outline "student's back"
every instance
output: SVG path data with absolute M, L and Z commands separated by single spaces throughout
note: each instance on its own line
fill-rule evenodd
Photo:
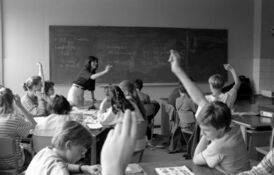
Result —
M 32 162 L 36 162 L 34 165 L 34 163 L 29 166 L 25 174 L 26 175 L 33 175 L 37 174 L 42 175 L 68 175 L 70 174 L 67 167 L 67 163 L 59 156 L 53 151 L 51 147 L 46 147 L 37 153 L 33 159 Z
M 55 96 L 52 100 L 52 110 L 53 114 L 50 115 L 43 120 L 37 124 L 34 130 L 34 134 L 40 136 L 53 136 L 58 128 L 59 127 L 63 124 L 68 121 L 73 120 L 73 116 L 72 118 L 69 114 L 70 110 L 71 112 L 71 107 L 69 103 L 65 97 L 61 95 L 55 95 Z

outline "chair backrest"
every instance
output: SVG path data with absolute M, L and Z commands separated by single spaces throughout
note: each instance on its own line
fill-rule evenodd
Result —
M 181 124 L 182 123 L 186 124 L 195 123 L 196 119 L 195 121 L 195 116 L 193 112 L 192 111 L 188 111 L 180 112 L 182 111 L 177 111 Z
M 274 144 L 274 128 L 272 128 L 272 132 L 270 140 L 270 145 L 268 146 L 270 146 L 269 150 L 271 150 L 273 148 Z
M 143 121 L 139 123 L 138 122 L 137 129 L 137 140 L 138 140 L 142 139 L 146 137 L 147 126 L 148 122 L 147 121 Z
M 48 146 L 51 146 L 51 142 L 52 136 L 40 136 L 34 135 L 32 136 L 33 142 L 33 150 L 36 154 L 37 153 L 42 149 Z
M 0 143 L 1 147 L 0 152 L 0 159 L 3 158 L 9 158 L 13 159 L 14 165 L 15 165 L 14 169 L 8 171 L 12 171 L 11 174 L 15 173 L 16 174 L 18 170 L 18 162 L 16 156 L 16 143 L 14 139 L 9 137 L 1 137 L 0 135 Z M 6 170 L 0 170 L 0 174 L 6 173 L 5 172 Z
M 153 115 L 155 115 L 155 104 L 151 103 L 147 104 L 144 104 L 145 112 L 146 110 L 146 115 L 147 117 Z

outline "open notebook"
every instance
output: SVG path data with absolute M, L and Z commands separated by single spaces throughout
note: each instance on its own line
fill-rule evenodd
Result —
M 186 166 L 180 166 L 178 167 L 167 167 L 155 168 L 156 172 L 160 175 L 194 175 L 194 173 L 189 170 Z

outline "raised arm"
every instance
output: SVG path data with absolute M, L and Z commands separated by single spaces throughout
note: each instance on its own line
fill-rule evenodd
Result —
M 42 89 L 42 93 L 46 92 L 44 90 L 45 86 L 44 75 L 42 64 L 39 62 L 36 63 L 38 67 L 38 75 L 41 77 L 42 87 L 43 85 Z
M 180 64 L 181 58 L 178 52 L 174 50 L 171 50 L 170 53 L 169 61 L 171 65 L 171 69 L 172 71 L 179 79 L 184 86 L 190 96 L 195 103 L 199 106 L 204 106 L 207 102 L 207 101 L 204 96 L 200 89 L 191 81 L 184 71 L 180 66 Z
M 111 65 L 107 65 L 105 68 L 105 70 L 91 75 L 90 78 L 92 79 L 96 79 L 102 76 L 110 71 L 112 67 Z
M 101 153 L 101 157 L 102 175 L 123 175 L 125 174 L 125 170 L 132 157 L 132 156 L 137 139 L 137 125 L 136 116 L 130 110 L 126 110 L 125 112 L 125 116 L 119 119 L 121 120 L 115 125 L 115 129 L 110 131 L 104 143 Z
M 226 69 L 228 71 L 232 74 L 233 78 L 233 79 L 235 83 L 233 87 L 234 88 L 237 90 L 239 89 L 240 85 L 241 84 L 237 74 L 234 68 L 229 64 L 224 64 L 225 71 Z

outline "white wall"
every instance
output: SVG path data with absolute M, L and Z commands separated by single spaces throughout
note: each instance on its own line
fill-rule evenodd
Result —
M 6 86 L 12 88 L 16 93 L 23 94 L 22 85 L 26 78 L 31 75 L 37 74 L 37 68 L 35 64 L 38 60 L 44 64 L 46 80 L 49 78 L 49 25 L 95 25 L 118 26 L 144 26 L 163 27 L 220 28 L 229 30 L 229 62 L 237 69 L 238 73 L 252 78 L 253 60 L 253 0 L 190 0 L 105 0 L 7 0 L 3 0 L 3 10 L 4 50 L 4 82 Z M 144 91 L 150 93 L 153 98 L 162 97 L 166 97 L 173 87 L 145 87 Z M 68 87 L 57 86 L 57 93 L 67 94 Z M 102 98 L 102 90 L 97 87 L 96 94 L 97 98 Z

